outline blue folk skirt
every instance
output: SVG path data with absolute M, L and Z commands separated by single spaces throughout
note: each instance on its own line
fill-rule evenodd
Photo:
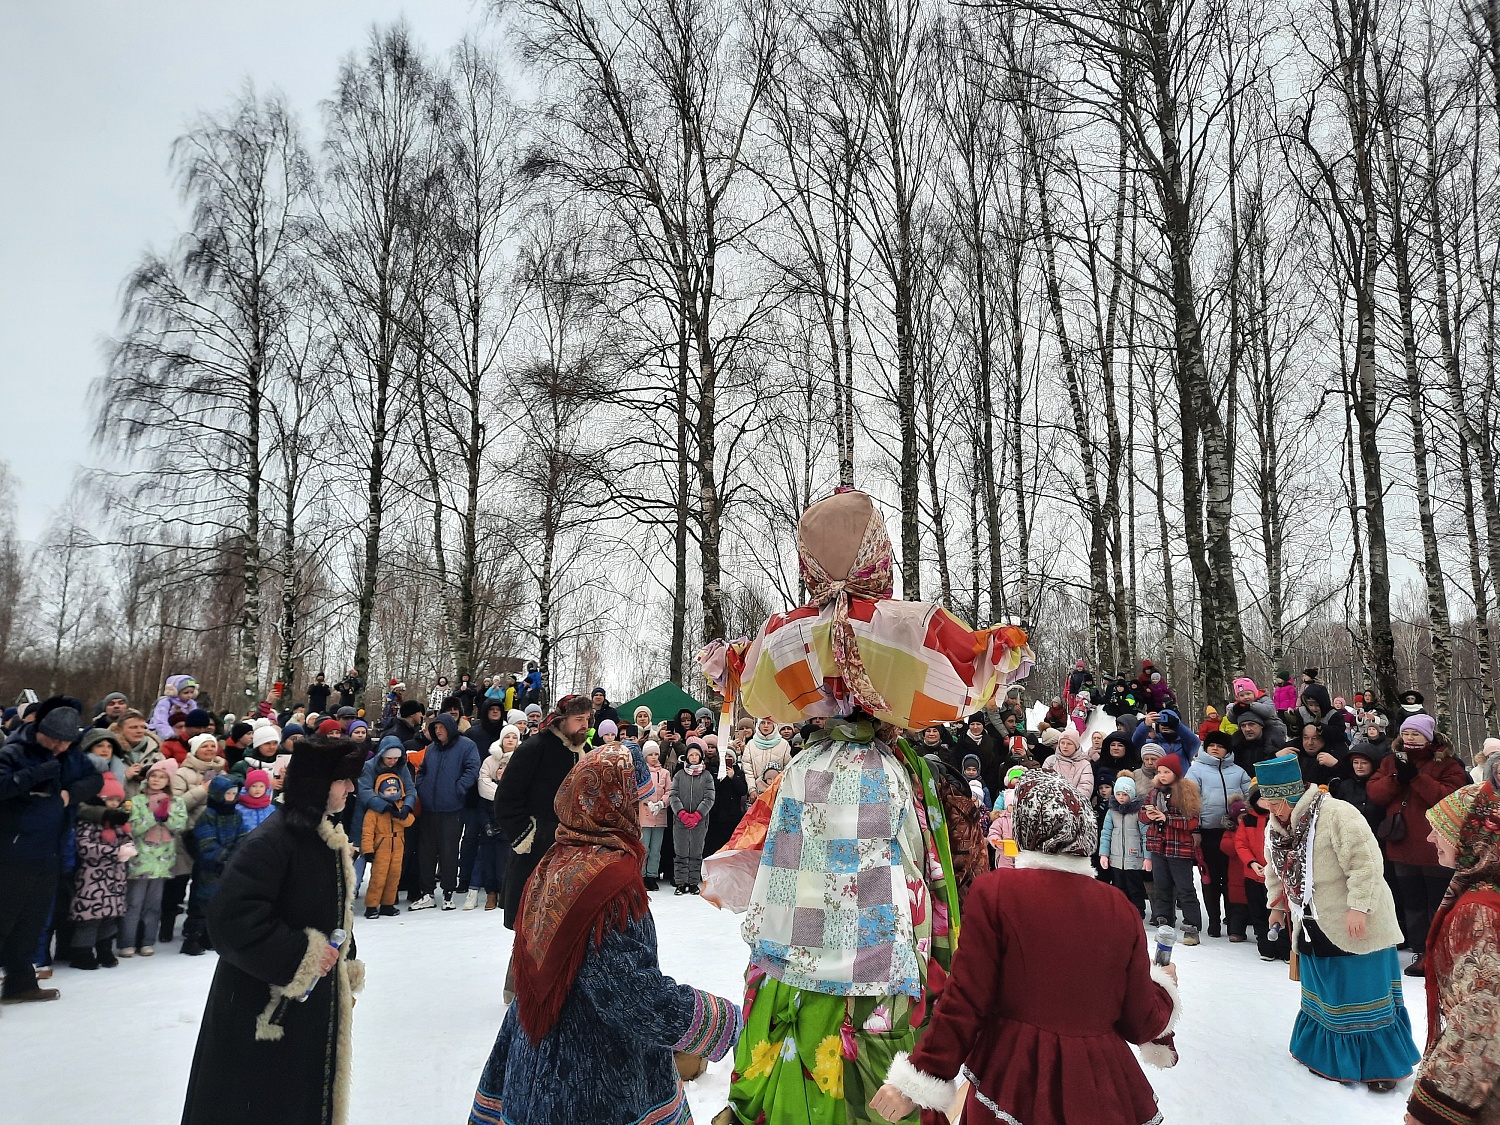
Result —
M 1401 971 L 1395 948 L 1389 948 L 1367 954 L 1327 957 L 1303 954 L 1299 958 L 1302 989 L 1301 1008 L 1293 1029 L 1290 1051 L 1299 1062 L 1323 1077 L 1342 1082 L 1366 1082 L 1407 1078 L 1422 1055 L 1415 1046 L 1408 1013 L 1402 996 Z

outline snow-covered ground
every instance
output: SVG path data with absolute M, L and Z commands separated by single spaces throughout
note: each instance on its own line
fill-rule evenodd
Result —
M 97 1120 L 117 1125 L 163 1125 L 178 1120 L 199 1021 L 216 957 L 181 957 L 174 942 L 147 960 L 124 961 L 117 969 L 82 972 L 60 967 L 50 983 L 64 992 L 60 1002 L 0 1009 L 0 1120 L 9 1125 L 69 1125 Z M 368 983 L 355 1011 L 352 1122 L 457 1125 L 466 1120 L 474 1088 L 502 1017 L 501 986 L 511 941 L 498 912 L 431 911 L 356 924 L 360 955 L 368 964 Z M 1321 1121 L 1349 1125 L 1391 1125 L 1401 1121 L 1408 1082 L 1396 1094 L 1379 1095 L 1318 1080 L 1294 1062 L 1285 1050 L 1300 996 L 1284 965 L 1260 963 L 1253 945 L 1205 939 L 1202 947 L 1176 949 L 1185 1009 L 1177 1034 L 1183 1061 L 1170 1072 L 1148 1070 L 1168 1122 L 1214 1125 Z M 665 973 L 734 998 L 740 995 L 744 958 L 736 918 L 695 897 L 674 897 L 669 889 L 652 895 Z M 704 1125 L 724 1106 L 732 1058 L 723 1060 L 689 1088 L 698 1125 Z M 1419 1046 L 1425 1041 L 1425 1003 L 1421 980 L 1407 980 L 1406 999 Z M 276 1077 L 246 1068 L 245 1082 L 274 1082 Z

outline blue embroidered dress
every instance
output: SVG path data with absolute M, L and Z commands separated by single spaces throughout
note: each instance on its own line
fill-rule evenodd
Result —
M 471 1125 L 684 1125 L 693 1121 L 672 1054 L 677 1050 L 718 1061 L 734 1046 L 742 1025 L 739 1007 L 721 998 L 672 980 L 659 971 L 657 933 L 651 916 L 609 933 L 586 955 L 555 1027 L 534 1046 L 521 1028 L 516 1004 L 508 1011 L 480 1081 L 470 1118 Z

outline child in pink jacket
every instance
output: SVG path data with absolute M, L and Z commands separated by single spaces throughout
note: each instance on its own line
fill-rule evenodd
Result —
M 642 745 L 650 776 L 650 786 L 641 796 L 638 811 L 639 824 L 646 853 L 643 863 L 643 876 L 648 890 L 657 890 L 661 845 L 667 825 L 667 811 L 672 785 L 671 774 L 661 765 L 659 745 L 653 741 L 647 741 Z
M 1027 773 L 1025 767 L 1015 766 L 1005 774 L 1004 785 L 993 806 L 987 839 L 994 849 L 994 866 L 999 867 L 1014 867 L 1017 852 L 1012 825 L 1014 793 L 1015 784 Z

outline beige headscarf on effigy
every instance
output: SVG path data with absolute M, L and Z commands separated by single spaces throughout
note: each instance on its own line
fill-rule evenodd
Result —
M 849 614 L 849 598 L 889 599 L 893 592 L 892 548 L 880 513 L 867 494 L 849 488 L 807 508 L 798 524 L 797 544 L 801 574 L 808 587 L 811 602 L 821 609 L 834 603 L 831 638 L 833 659 L 851 693 L 871 714 L 890 710 L 889 705 L 872 683 L 863 662 Z

